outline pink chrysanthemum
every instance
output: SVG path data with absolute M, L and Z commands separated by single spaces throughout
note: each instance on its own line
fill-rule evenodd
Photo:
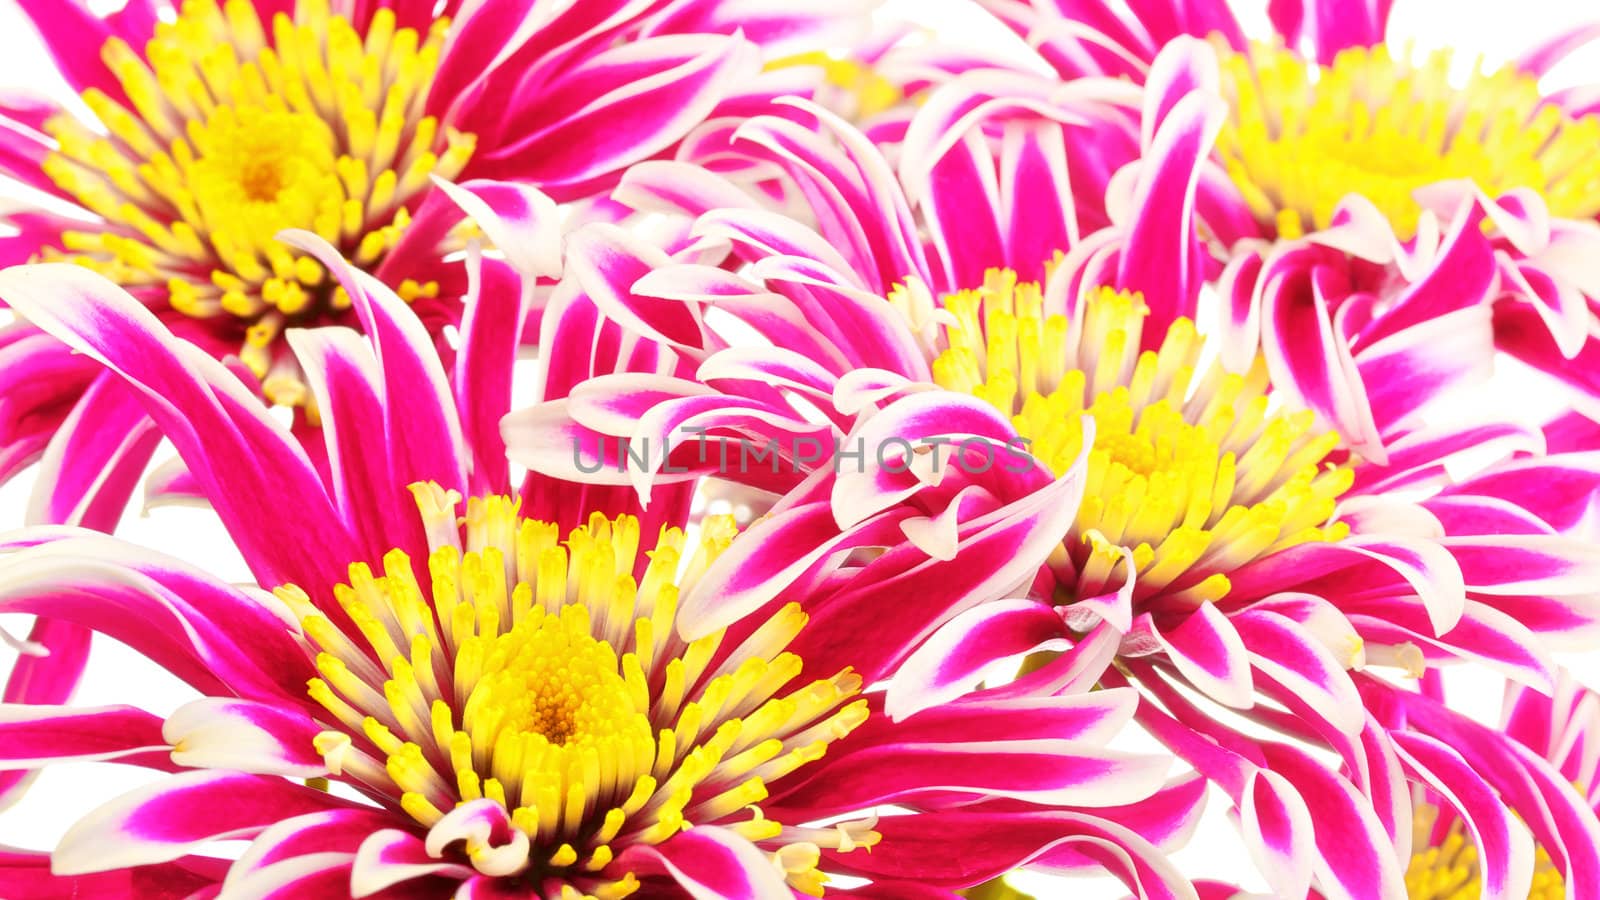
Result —
M 456 372 L 444 372 L 418 319 L 380 282 L 346 267 L 330 246 L 302 233 L 292 241 L 334 271 L 356 304 L 367 339 L 348 329 L 294 330 L 288 337 L 322 410 L 324 443 L 299 441 L 232 372 L 174 335 L 134 299 L 80 266 L 32 266 L 0 273 L 0 294 L 38 325 L 116 373 L 161 424 L 267 591 L 226 585 L 197 569 L 86 531 L 51 529 L 13 535 L 0 562 L 0 606 L 99 630 L 148 655 L 202 695 L 163 720 L 132 705 L 89 709 L 13 703 L 0 714 L 0 760 L 15 770 L 71 759 L 111 759 L 173 773 L 85 815 L 51 855 L 6 855 L 4 883 L 31 891 L 136 895 L 158 879 L 182 893 L 254 896 L 460 896 L 776 898 L 820 891 L 829 871 L 871 874 L 859 896 L 943 895 L 1031 859 L 1068 868 L 1101 860 L 1157 897 L 1182 896 L 1183 884 L 1159 849 L 1181 839 L 1196 818 L 1203 784 L 1192 776 L 1162 787 L 1167 761 L 1110 751 L 1103 744 L 1134 712 L 1132 691 L 1053 697 L 989 691 L 895 723 L 867 687 L 888 676 L 895 631 L 851 664 L 873 622 L 844 613 L 853 594 L 892 591 L 916 578 L 975 604 L 998 595 L 989 573 L 901 548 L 870 570 L 842 567 L 828 579 L 800 584 L 772 608 L 729 618 L 688 602 L 705 573 L 743 540 L 725 518 L 707 518 L 694 538 L 681 531 L 682 491 L 641 522 L 622 493 L 530 477 L 515 491 L 496 425 L 506 409 L 518 333 L 502 326 L 533 282 L 480 280 L 467 310 Z M 555 344 L 553 371 L 655 369 L 670 358 L 631 343 L 570 283 L 549 312 L 567 338 L 588 322 L 587 340 Z M 512 257 L 552 235 L 529 201 L 478 221 Z M 991 518 L 995 541 L 1017 546 L 1049 519 L 1026 504 Z M 250 841 L 231 864 L 197 855 L 211 841 Z M 546 378 L 543 397 L 562 397 L 569 385 Z
M 1161 55 L 1215 52 L 1222 62 L 1211 83 L 1228 99 L 1228 113 L 1199 197 L 1203 218 L 1225 255 L 1245 254 L 1262 280 L 1325 280 L 1321 301 L 1332 313 L 1349 300 L 1385 293 L 1375 278 L 1414 280 L 1417 260 L 1436 252 L 1440 233 L 1465 214 L 1490 238 L 1494 258 L 1458 292 L 1495 306 L 1497 347 L 1574 388 L 1574 403 L 1591 418 L 1600 419 L 1600 271 L 1593 262 L 1600 251 L 1600 167 L 1590 149 L 1600 135 L 1600 109 L 1592 84 L 1550 93 L 1539 81 L 1564 59 L 1592 44 L 1600 30 L 1591 23 L 1556 36 L 1497 69 L 1478 67 L 1462 81 L 1449 75 L 1458 60 L 1448 48 L 1417 56 L 1389 47 L 1391 0 L 1288 0 L 1270 3 L 1271 43 L 1250 42 L 1226 0 L 1167 0 L 1124 7 L 1114 2 L 984 1 L 983 5 L 1037 48 L 1041 58 L 1065 80 L 1107 74 L 1152 83 L 1163 78 Z M 1285 242 L 1316 252 L 1285 256 Z
M 694 378 L 612 374 L 510 423 L 513 456 L 544 472 L 621 484 L 719 474 L 774 489 L 805 480 L 750 531 L 764 538 L 716 565 L 693 599 L 731 611 L 760 608 L 782 594 L 772 579 L 871 541 L 889 523 L 930 553 L 956 555 L 968 516 L 1072 483 L 1060 542 L 1036 576 L 1005 602 L 952 608 L 937 591 L 897 599 L 895 609 L 948 625 L 926 632 L 889 687 L 886 709 L 899 716 L 959 694 L 1021 657 L 1032 661 L 1017 685 L 1041 691 L 1133 686 L 1143 694 L 1139 720 L 1232 798 L 1274 891 L 1392 895 L 1404 881 L 1393 838 L 1411 825 L 1400 769 L 1382 726 L 1365 711 L 1349 672 L 1370 665 L 1412 672 L 1458 662 L 1489 666 L 1535 686 L 1551 683 L 1550 648 L 1596 633 L 1594 546 L 1558 533 L 1592 517 L 1600 476 L 1588 454 L 1540 456 L 1541 435 L 1499 421 L 1447 429 L 1424 427 L 1417 410 L 1490 355 L 1488 308 L 1464 305 L 1445 288 L 1486 258 L 1468 226 L 1392 306 L 1369 305 L 1346 333 L 1319 331 L 1288 302 L 1244 323 L 1208 305 L 1202 236 L 1194 222 L 1200 175 L 1221 117 L 1220 99 L 1178 68 L 1145 99 L 1143 161 L 1108 179 L 1110 227 L 1082 237 L 1072 227 L 1071 134 L 1115 89 L 1086 82 L 1059 96 L 985 94 L 996 75 L 964 76 L 932 94 L 909 127 L 897 171 L 852 128 L 819 112 L 819 130 L 764 118 L 746 125 L 747 152 L 783 167 L 811 199 L 820 233 L 757 208 L 715 182 L 659 166 L 630 173 L 619 197 L 696 214 L 697 251 L 728 250 L 720 267 L 681 265 L 639 246 L 575 235 L 572 244 L 608 314 L 694 363 Z M 824 514 L 862 536 L 814 554 L 781 552 L 787 536 L 812 535 Z M 1047 472 L 1011 467 L 988 453 L 1021 439 Z M 1262 741 L 1233 728 L 1227 706 L 1294 739 Z M 625 439 L 666 449 L 643 458 L 585 456 Z M 778 451 L 772 467 L 726 465 L 752 442 Z M 1351 365 L 1351 342 L 1367 394 L 1337 393 Z M 821 457 L 793 452 L 803 439 L 836 448 Z M 1359 443 L 1335 429 L 1350 420 L 1368 423 Z M 1332 751 L 1335 767 L 1305 752 L 1301 741 Z M 1478 454 L 1475 475 L 1454 468 L 1461 453 Z

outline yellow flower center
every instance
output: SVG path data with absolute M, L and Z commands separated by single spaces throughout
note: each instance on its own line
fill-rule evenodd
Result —
M 104 127 L 104 134 L 65 114 L 46 125 L 59 146 L 43 165 L 57 185 L 105 221 L 97 230 L 68 231 L 57 256 L 89 266 L 140 295 L 164 302 L 183 315 L 217 320 L 224 336 L 241 340 L 240 357 L 287 403 L 304 393 L 270 379 L 276 365 L 293 366 L 272 348 L 283 328 L 340 314 L 350 303 L 319 264 L 275 239 L 287 227 L 314 231 L 365 268 L 375 265 L 396 245 L 432 175 L 453 178 L 461 172 L 473 150 L 473 138 L 446 128 L 422 112 L 449 24 L 439 19 L 426 36 L 396 26 L 392 10 L 378 8 L 364 36 L 329 10 L 327 0 L 299 0 L 294 18 L 281 14 L 264 24 L 250 0 L 185 0 L 176 21 L 159 24 L 142 57 L 119 39 L 107 42 L 102 55 L 130 100 L 128 107 L 91 88 L 82 98 Z M 399 290 L 406 299 L 436 294 L 438 284 L 407 282 Z
M 640 880 L 611 863 L 628 845 L 660 842 L 697 823 L 725 826 L 764 847 L 797 890 L 821 893 L 820 847 L 870 846 L 878 838 L 866 822 L 825 828 L 792 827 L 763 817 L 768 784 L 821 757 L 827 746 L 866 721 L 859 677 L 849 671 L 795 686 L 802 660 L 785 650 L 807 621 L 797 604 L 788 605 L 734 645 L 720 632 L 685 644 L 677 635 L 678 585 L 697 577 L 734 537 L 732 519 L 713 516 L 686 567 L 684 533 L 664 528 L 636 582 L 640 537 L 637 519 L 596 516 L 562 540 L 555 525 L 519 518 L 515 501 L 499 496 L 471 499 L 461 524 L 454 518 L 459 497 L 430 485 L 413 487 L 429 535 L 452 535 L 464 523 L 465 541 L 435 540 L 424 588 L 404 552 L 386 554 L 381 577 L 359 563 L 334 593 L 351 626 L 338 627 L 292 584 L 276 592 L 298 612 L 320 676 L 309 681 L 309 694 L 328 714 L 315 746 L 335 774 L 347 777 L 431 829 L 456 805 L 487 797 L 504 807 L 527 846 L 468 841 L 460 850 L 485 875 L 559 877 L 584 895 L 614 899 L 636 891 Z
M 1190 319 L 1176 319 L 1158 350 L 1140 350 L 1146 310 L 1140 297 L 1103 288 L 1087 297 L 1079 322 L 1060 314 L 1045 316 L 1039 284 L 1019 282 L 1011 270 L 992 270 L 981 288 L 944 297 L 947 348 L 933 363 L 934 378 L 941 386 L 975 395 L 1008 415 L 1034 455 L 1058 474 L 1066 472 L 1084 449 L 1083 415 L 1093 417 L 1094 435 L 1087 462 L 1086 489 L 1068 544 L 1079 597 L 1094 596 L 1117 584 L 1125 547 L 1137 573 L 1135 596 L 1193 603 L 1220 599 L 1230 589 L 1226 573 L 1261 556 L 1304 542 L 1342 539 L 1349 527 L 1331 520 L 1337 499 L 1354 481 L 1350 468 L 1323 463 L 1339 442 L 1336 433 L 1314 431 L 1311 412 L 1276 413 L 1269 397 L 1265 364 L 1260 361 L 1245 375 L 1226 373 L 1217 362 L 1201 367 L 1203 340 Z
M 1414 812 L 1413 829 L 1414 850 L 1404 875 L 1409 900 L 1477 900 L 1483 895 L 1477 849 L 1459 818 L 1443 829 L 1435 828 L 1440 812 L 1437 806 L 1423 802 Z M 1533 884 L 1528 896 L 1529 900 L 1561 900 L 1567 896 L 1562 875 L 1543 848 L 1536 849 Z
M 1475 70 L 1463 86 L 1450 83 L 1451 54 L 1438 51 L 1415 63 L 1395 59 L 1385 47 L 1346 49 L 1327 67 L 1320 67 L 1282 47 L 1258 46 L 1250 52 L 1223 54 L 1223 84 L 1233 111 L 1217 142 L 1219 156 L 1260 222 L 1274 225 L 1286 239 L 1329 226 L 1336 206 L 1350 193 L 1365 196 L 1385 215 L 1401 238 L 1413 236 L 1420 213 L 1413 191 L 1444 180 L 1471 179 L 1491 197 L 1518 187 L 1539 191 L 1555 216 L 1585 218 L 1600 212 L 1600 159 L 1592 152 L 1600 137 L 1600 117 L 1571 118 L 1543 100 L 1536 79 L 1509 66 L 1488 74 Z
M 869 65 L 853 59 L 839 57 L 818 49 L 769 61 L 764 68 L 769 71 L 796 66 L 816 66 L 820 68 L 826 84 L 840 92 L 841 106 L 845 106 L 856 120 L 863 120 L 884 112 L 906 99 L 904 93 L 899 86 Z

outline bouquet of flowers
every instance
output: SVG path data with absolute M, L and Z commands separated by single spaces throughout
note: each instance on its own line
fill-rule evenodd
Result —
M 14 44 L 49 60 L 61 85 L 0 93 L 0 376 L 1 898 L 793 898 L 1600 898 L 1600 651 L 1600 78 L 1583 79 L 1600 24 L 1578 22 L 1494 65 L 1441 41 L 1408 41 L 1403 16 L 1451 13 L 1418 0 L 1272 0 L 1263 17 L 1222 0 L 962 0 L 907 10 L 862 0 L 13 0 Z

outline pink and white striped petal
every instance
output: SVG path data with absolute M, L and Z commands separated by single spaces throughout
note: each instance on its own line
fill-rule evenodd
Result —
M 304 712 L 252 701 L 217 698 L 204 698 L 187 703 L 169 715 L 160 730 L 165 741 L 172 745 L 172 760 L 179 765 L 306 779 L 328 775 L 328 767 L 313 745 L 315 736 L 324 729 Z
M 1067 648 L 1067 634 L 1059 612 L 1049 606 L 1027 598 L 986 602 L 955 616 L 938 630 L 900 665 L 887 690 L 884 712 L 896 720 L 949 701 L 972 690 L 987 677 L 1015 664 L 1020 657 L 1035 651 Z
M 53 856 L 53 868 L 60 874 L 82 874 L 174 860 L 217 841 L 252 837 L 284 819 L 350 805 L 323 792 L 274 777 L 202 770 L 171 776 L 107 802 L 75 823 L 60 840 Z

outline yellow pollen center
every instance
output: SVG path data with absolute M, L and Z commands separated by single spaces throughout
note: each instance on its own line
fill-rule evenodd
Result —
M 105 133 L 63 114 L 45 126 L 59 144 L 43 169 L 61 189 L 103 220 L 96 228 L 65 232 L 61 250 L 46 254 L 92 267 L 154 305 L 164 303 L 183 315 L 215 321 L 220 337 L 241 341 L 240 356 L 277 400 L 292 403 L 304 398 L 292 360 L 276 339 L 287 326 L 340 319 L 350 302 L 319 264 L 277 241 L 278 233 L 291 227 L 316 232 L 360 266 L 372 268 L 397 244 L 433 175 L 452 179 L 462 171 L 473 151 L 473 138 L 444 127 L 423 109 L 449 24 L 441 18 L 426 35 L 397 27 L 392 9 L 378 8 L 365 35 L 329 10 L 327 0 L 299 0 L 293 18 L 281 13 L 265 24 L 249 0 L 185 0 L 176 21 L 159 24 L 142 57 L 119 39 L 107 42 L 101 54 L 129 98 L 127 106 L 92 88 L 82 96 Z M 438 285 L 407 282 L 399 286 L 402 297 L 435 296 Z
M 468 718 L 492 709 L 500 730 L 530 749 L 561 748 L 560 756 L 577 755 L 615 741 L 652 740 L 648 709 L 638 709 L 622 675 L 614 649 L 593 637 L 585 606 L 572 605 L 553 615 L 534 607 L 529 618 L 491 640 L 482 678 L 465 705 Z
M 770 61 L 764 66 L 768 71 L 797 66 L 816 66 L 820 68 L 826 84 L 842 93 L 842 98 L 847 98 L 849 110 L 856 120 L 864 120 L 890 109 L 905 99 L 905 94 L 899 86 L 869 65 L 852 59 L 838 57 L 825 51 L 818 50 L 805 52 Z
M 515 835 L 496 845 L 473 837 L 456 849 L 482 873 L 498 877 L 559 880 L 585 896 L 616 899 L 638 890 L 638 877 L 611 864 L 629 845 L 658 843 L 698 823 L 729 828 L 769 851 L 797 890 L 821 893 L 818 846 L 848 849 L 877 841 L 869 823 L 851 822 L 823 829 L 790 826 L 762 816 L 767 785 L 814 761 L 868 717 L 859 677 L 848 671 L 797 685 L 802 660 L 785 649 L 805 624 L 806 615 L 792 603 L 734 643 L 722 631 L 688 643 L 679 638 L 676 615 L 679 590 L 707 567 L 734 536 L 731 519 L 712 517 L 686 566 L 684 533 L 664 528 L 636 582 L 641 537 L 636 519 L 595 517 L 562 539 L 554 525 L 518 518 L 516 503 L 505 497 L 473 498 L 462 521 L 454 516 L 459 498 L 428 484 L 413 487 L 432 549 L 425 588 L 404 552 L 386 554 L 381 577 L 359 563 L 333 592 L 348 625 L 338 626 L 293 585 L 277 591 L 301 616 L 303 632 L 318 655 L 308 693 L 327 713 L 315 746 L 332 771 L 431 829 L 459 804 L 487 798 L 506 808 Z M 463 540 L 441 538 L 464 526 Z
M 1600 161 L 1591 150 L 1600 140 L 1600 116 L 1570 117 L 1542 99 L 1536 79 L 1509 66 L 1488 74 L 1475 70 L 1462 86 L 1450 83 L 1451 54 L 1440 50 L 1415 63 L 1394 58 L 1386 47 L 1348 48 L 1323 68 L 1282 47 L 1258 46 L 1248 53 L 1223 53 L 1223 84 L 1233 111 L 1217 142 L 1218 154 L 1259 221 L 1276 227 L 1280 236 L 1291 239 L 1330 225 L 1337 205 L 1349 194 L 1362 194 L 1384 214 L 1402 239 L 1413 236 L 1421 210 L 1412 192 L 1443 180 L 1470 179 L 1492 197 L 1518 187 L 1539 191 L 1555 216 L 1585 218 L 1600 212 Z
M 1073 465 L 1084 448 L 1083 416 L 1093 419 L 1094 435 L 1087 462 L 1085 495 L 1077 515 L 1068 549 L 1077 597 L 1095 596 L 1121 583 L 1126 551 L 1137 573 L 1134 597 L 1190 604 L 1222 598 L 1229 588 L 1227 572 L 1267 554 L 1308 541 L 1339 540 L 1349 527 L 1331 520 L 1338 498 L 1353 482 L 1351 469 L 1324 463 L 1339 442 L 1336 433 L 1314 431 L 1312 413 L 1273 411 L 1264 362 L 1242 375 L 1199 363 L 1204 342 L 1190 319 L 1177 319 L 1157 350 L 1140 350 L 1146 311 L 1140 297 L 1102 289 L 1087 297 L 1075 322 L 1065 312 L 1045 314 L 1042 290 L 1035 283 L 1018 283 L 1014 271 L 993 270 L 981 288 L 945 297 L 947 349 L 932 364 L 939 385 L 972 394 L 1008 414 L 1035 456 L 1059 475 Z

